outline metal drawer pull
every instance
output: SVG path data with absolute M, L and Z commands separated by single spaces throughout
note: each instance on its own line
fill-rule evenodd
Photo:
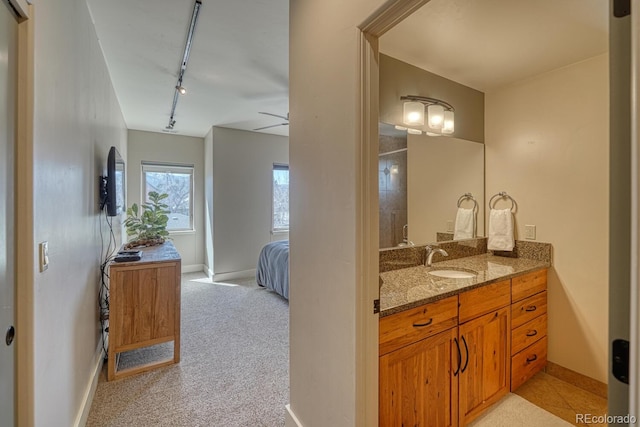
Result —
M 467 355 L 466 358 L 465 364 L 461 370 L 461 373 L 464 373 L 467 368 L 469 361 L 469 352 L 466 340 L 463 335 L 462 337 L 461 337 L 465 347 L 466 355 Z
M 526 362 L 529 363 L 533 362 L 537 360 L 537 355 L 534 354 L 533 357 L 529 358 L 529 356 L 526 360 Z
M 460 370 L 462 362 L 462 358 L 461 351 L 458 339 L 454 337 L 454 341 L 456 345 L 458 354 L 458 360 L 457 367 L 454 373 L 454 376 L 458 376 L 457 375 Z
M 413 326 L 414 327 L 424 327 L 429 325 L 433 322 L 433 318 L 430 318 L 426 323 L 422 323 L 418 324 L 414 323 Z
M 526 307 L 526 309 L 525 309 L 527 312 L 531 312 L 536 310 L 538 308 L 534 305 Z
M 537 336 L 537 330 L 532 330 L 534 331 L 528 331 L 526 335 L 526 336 L 531 337 L 535 336 L 536 334 Z

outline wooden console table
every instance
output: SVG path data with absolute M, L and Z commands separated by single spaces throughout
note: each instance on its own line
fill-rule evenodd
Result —
M 163 244 L 142 249 L 143 255 L 141 260 L 132 262 L 112 262 L 109 267 L 109 331 L 107 379 L 112 380 L 146 371 L 152 369 L 180 362 L 180 323 L 181 259 L 172 242 L 168 241 Z M 124 369 L 118 371 L 118 360 L 122 352 L 163 343 L 173 341 L 173 357 Z

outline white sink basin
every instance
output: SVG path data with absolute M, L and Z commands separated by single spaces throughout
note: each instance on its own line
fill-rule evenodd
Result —
M 428 272 L 428 274 L 439 277 L 448 278 L 460 279 L 471 278 L 475 277 L 478 274 L 472 272 L 457 270 L 450 270 L 442 269 L 440 270 L 432 270 Z

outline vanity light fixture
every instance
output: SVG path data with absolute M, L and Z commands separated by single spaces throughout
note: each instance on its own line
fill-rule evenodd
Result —
M 452 105 L 444 101 L 434 98 L 410 95 L 400 97 L 404 101 L 403 112 L 403 122 L 408 125 L 419 125 L 421 126 L 425 124 L 425 106 L 427 111 L 427 128 L 426 133 L 430 136 L 451 135 L 454 131 L 454 109 Z M 413 133 L 410 128 L 408 133 Z
M 403 123 L 409 126 L 424 125 L 424 105 L 420 102 L 413 101 L 409 101 L 404 103 L 403 110 Z

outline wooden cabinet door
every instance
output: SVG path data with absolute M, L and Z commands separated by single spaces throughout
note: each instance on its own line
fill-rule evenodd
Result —
M 453 328 L 384 355 L 380 357 L 379 374 L 380 391 L 379 396 L 379 427 L 394 426 L 446 427 L 458 425 L 458 365 L 457 328 Z
M 462 356 L 461 368 L 459 376 L 459 391 L 460 425 L 464 426 L 481 413 L 487 408 L 509 392 L 510 386 L 510 308 L 508 306 L 462 324 L 459 326 L 460 344 Z

